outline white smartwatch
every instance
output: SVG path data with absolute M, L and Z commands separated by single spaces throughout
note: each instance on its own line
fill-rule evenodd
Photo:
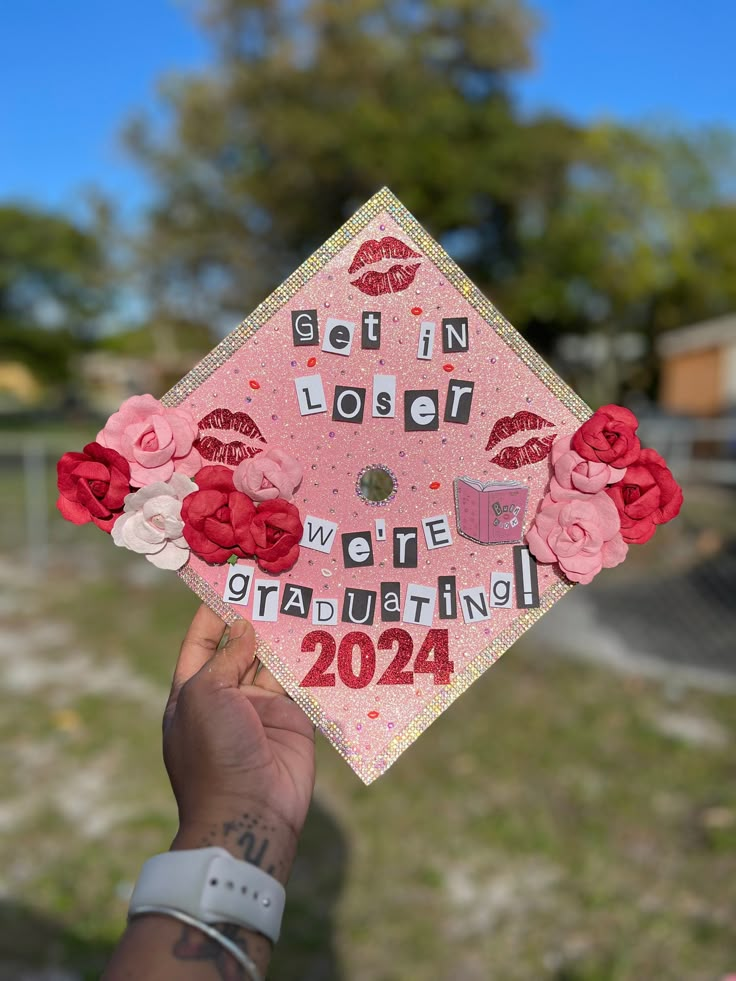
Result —
M 218 846 L 200 849 L 173 851 L 154 856 L 145 862 L 132 895 L 129 911 L 131 917 L 144 907 L 168 907 L 180 911 L 208 924 L 226 922 L 262 933 L 275 943 L 279 936 L 285 900 L 285 890 L 278 881 L 252 864 L 238 860 Z

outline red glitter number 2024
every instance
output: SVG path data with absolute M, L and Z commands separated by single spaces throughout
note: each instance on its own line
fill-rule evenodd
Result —
M 314 630 L 303 638 L 301 652 L 315 652 L 319 647 L 320 651 L 316 662 L 301 682 L 300 687 L 334 687 L 336 683 L 335 672 L 329 670 L 337 651 L 337 668 L 340 679 L 347 687 L 357 689 L 366 687 L 373 679 L 376 667 L 376 652 L 370 637 L 362 631 L 351 631 L 343 637 L 338 648 L 335 638 L 325 630 Z M 413 670 L 407 668 L 413 654 L 414 643 L 410 633 L 400 628 L 390 628 L 380 634 L 377 645 L 379 651 L 391 651 L 396 644 L 396 653 L 376 684 L 414 684 L 414 673 L 433 673 L 435 685 L 449 684 L 454 665 L 449 659 L 448 630 L 430 629 L 415 659 Z M 355 647 L 359 649 L 360 661 L 357 674 L 354 667 Z

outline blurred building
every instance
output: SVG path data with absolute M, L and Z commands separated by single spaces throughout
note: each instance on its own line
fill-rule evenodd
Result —
M 97 351 L 86 354 L 80 359 L 79 368 L 80 381 L 87 406 L 102 415 L 108 415 L 117 410 L 122 402 L 132 395 L 159 390 L 160 370 L 152 360 L 139 357 L 126 356 L 105 351 Z
M 0 361 L 0 410 L 9 409 L 28 408 L 34 406 L 40 401 L 43 394 L 43 387 L 28 366 L 20 362 L 14 361 Z
M 695 416 L 711 416 L 720 415 L 736 409 L 736 313 L 667 332 L 659 341 L 658 349 L 661 361 L 660 403 L 663 409 L 673 413 Z

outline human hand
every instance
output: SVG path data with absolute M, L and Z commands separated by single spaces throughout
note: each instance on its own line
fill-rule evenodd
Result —
M 255 634 L 251 623 L 241 619 L 230 627 L 228 643 L 217 650 L 226 628 L 222 620 L 203 604 L 195 615 L 181 649 L 164 718 L 164 759 L 179 809 L 180 830 L 175 843 L 177 847 L 200 847 L 205 843 L 232 845 L 226 829 L 244 816 L 268 826 L 271 840 L 282 838 L 282 851 L 293 852 L 308 810 L 314 783 L 314 726 L 268 670 L 255 658 Z

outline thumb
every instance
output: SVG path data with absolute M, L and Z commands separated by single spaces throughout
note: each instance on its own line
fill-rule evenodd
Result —
M 243 618 L 230 625 L 228 641 L 210 659 L 198 672 L 196 680 L 216 688 L 238 688 L 254 665 L 256 641 L 255 632 L 251 623 Z

